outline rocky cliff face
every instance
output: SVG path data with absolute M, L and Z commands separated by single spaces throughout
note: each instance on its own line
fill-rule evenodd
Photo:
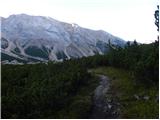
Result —
M 91 56 L 97 54 L 102 54 L 108 51 L 108 44 L 109 40 L 112 44 L 119 45 L 124 45 L 125 41 L 106 32 L 101 30 L 97 31 L 84 28 L 81 27 L 76 24 L 71 24 L 58 21 L 54 19 L 48 17 L 36 16 L 32 16 L 24 14 L 20 14 L 18 15 L 12 15 L 7 18 L 2 18 L 1 16 L 1 43 L 2 61 L 5 60 L 11 60 L 18 59 L 28 61 L 44 61 L 53 60 L 57 61 L 65 59 L 76 58 L 82 57 L 85 56 Z

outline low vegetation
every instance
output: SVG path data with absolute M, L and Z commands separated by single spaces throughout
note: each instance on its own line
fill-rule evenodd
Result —
M 154 43 L 148 44 L 143 44 L 139 45 L 136 41 L 133 43 L 128 43 L 124 48 L 117 46 L 109 45 L 109 50 L 108 54 L 104 55 L 97 55 L 90 57 L 71 60 L 66 60 L 60 63 L 50 62 L 31 65 L 26 64 L 22 65 L 2 65 L 2 118 L 88 118 L 92 107 L 92 97 L 94 90 L 97 86 L 98 82 L 92 74 L 88 72 L 88 69 L 94 69 L 93 71 L 96 73 L 100 73 L 108 75 L 112 80 L 112 85 L 111 89 L 113 93 L 111 96 L 113 99 L 117 99 L 121 104 L 121 114 L 120 118 L 158 118 L 158 84 L 159 80 L 158 76 L 159 70 L 159 42 L 155 41 Z
M 134 74 L 130 71 L 127 71 L 127 70 L 110 67 L 100 67 L 98 68 L 90 70 L 95 74 L 103 74 L 108 76 L 111 80 L 110 92 L 110 96 L 106 96 L 110 99 L 119 103 L 120 105 L 120 113 L 119 118 L 149 118 L 158 118 L 159 116 L 159 109 L 158 94 L 159 96 L 158 90 L 158 86 L 153 85 L 149 87 L 144 84 L 137 83 L 137 81 L 133 75 Z
M 2 118 L 86 118 L 89 113 L 91 105 L 91 97 L 92 93 L 97 85 L 96 84 L 95 78 L 90 75 L 87 71 L 87 69 L 82 67 L 78 65 L 76 61 L 68 61 L 70 62 L 59 63 L 55 64 L 50 62 L 48 64 L 24 65 L 2 65 Z

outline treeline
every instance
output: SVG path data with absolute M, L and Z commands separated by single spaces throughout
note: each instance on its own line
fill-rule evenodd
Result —
M 127 42 L 126 46 L 124 48 L 118 47 L 115 49 L 112 48 L 110 52 L 107 56 L 108 60 L 108 64 L 112 66 L 118 67 L 133 71 L 134 75 L 137 80 L 137 81 L 142 82 L 148 84 L 157 84 L 159 80 L 159 41 L 155 41 L 154 43 L 148 44 L 138 44 L 135 40 L 133 43 Z
M 83 66 L 88 68 L 92 68 L 100 66 L 111 66 L 119 68 L 121 68 L 132 71 L 137 81 L 140 82 L 147 84 L 154 84 L 159 85 L 157 84 L 159 81 L 159 41 L 156 41 L 150 44 L 139 44 L 135 41 L 133 42 L 127 42 L 127 44 L 123 47 L 118 46 L 110 45 L 110 49 L 108 53 L 104 55 L 97 55 L 80 59 L 79 64 L 83 65 Z

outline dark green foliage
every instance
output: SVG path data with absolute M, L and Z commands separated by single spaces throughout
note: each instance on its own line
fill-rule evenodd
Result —
M 108 59 L 106 55 L 94 55 L 96 56 L 85 57 L 77 59 L 79 60 L 79 63 L 77 64 L 79 64 L 86 68 L 94 68 L 100 66 L 108 65 Z
M 140 57 L 141 53 L 141 50 L 140 50 L 138 45 L 136 41 L 134 43 L 130 45 L 129 41 L 124 48 L 117 46 L 113 50 L 113 47 L 108 55 L 109 63 L 111 66 L 120 67 L 127 69 L 131 69 L 135 66 L 134 65 Z
M 118 47 L 116 49 L 112 49 L 107 56 L 108 56 L 108 59 L 109 65 L 121 68 L 127 69 L 133 71 L 137 79 L 138 80 L 144 83 L 156 83 L 158 82 L 159 64 L 159 42 L 157 41 L 153 43 L 149 44 L 144 44 L 138 45 L 136 41 L 134 41 L 131 45 L 129 41 L 124 48 Z
M 3 53 L 1 53 L 1 59 L 2 61 L 6 60 L 10 61 L 15 60 L 15 57 L 13 57 Z
M 15 50 L 11 50 L 11 52 L 21 57 L 23 57 L 23 55 L 21 55 L 21 52 L 19 48 L 17 47 L 15 48 L 13 49 Z
M 3 53 L 1 53 L 1 61 L 7 60 L 10 61 L 17 60 L 19 62 L 26 63 L 26 61 L 24 60 L 18 59 L 20 58 L 13 57 Z
M 25 49 L 25 52 L 29 55 L 36 57 L 45 58 L 43 59 L 48 59 L 48 54 L 46 53 L 46 49 L 43 48 L 43 50 L 35 46 L 31 46 L 33 47 L 29 47 Z
M 109 47 L 108 44 L 104 43 L 106 42 L 99 41 L 96 43 L 96 47 L 97 47 L 104 53 L 108 52 L 109 51 Z
M 156 85 L 159 81 L 159 42 L 156 41 L 156 42 L 149 45 L 144 45 L 140 46 L 143 54 L 142 55 L 139 61 L 136 63 L 134 71 L 135 71 L 135 76 L 140 80 L 144 82 L 146 82 L 150 84 L 152 84 L 154 82 Z
M 136 79 L 141 82 L 151 86 L 153 83 L 158 85 L 159 63 L 159 41 L 151 44 L 143 44 L 139 45 L 136 41 L 132 44 L 128 42 L 124 48 L 119 47 L 111 45 L 110 48 L 110 52 L 106 55 L 97 55 L 89 57 L 78 58 L 73 60 L 72 59 L 67 61 L 65 60 L 61 63 L 48 62 L 47 64 L 23 65 L 2 65 L 2 118 L 86 118 L 89 114 L 90 109 L 91 105 L 91 96 L 79 96 L 80 94 L 79 90 L 82 90 L 85 86 L 86 88 L 90 85 L 89 82 L 92 78 L 90 74 L 87 71 L 88 68 L 94 68 L 100 66 L 112 66 L 122 68 L 129 70 L 133 72 Z M 48 51 L 44 47 L 43 52 L 43 56 Z M 2 58 L 9 57 L 2 54 Z M 37 51 L 37 48 L 31 49 Z M 83 91 L 87 93 L 87 89 Z M 7 59 L 13 59 L 12 57 Z M 39 54 L 41 55 L 42 50 Z
M 15 52 L 20 53 L 20 50 L 17 46 L 14 50 Z
M 58 113 L 63 110 L 66 111 L 70 105 L 73 106 L 73 103 L 81 102 L 72 100 L 77 94 L 78 90 L 83 86 L 87 85 L 88 81 L 91 77 L 87 72 L 86 68 L 84 68 L 78 64 L 78 61 L 72 61 L 66 61 L 63 63 L 57 63 L 57 64 L 50 62 L 47 64 L 25 65 L 2 65 L 2 118 L 58 118 L 60 117 Z M 83 109 L 83 104 L 83 102 L 81 107 L 76 109 Z M 85 108 L 83 111 L 85 112 Z
M 66 59 L 67 57 L 63 51 L 59 52 L 57 52 L 56 55 L 58 59 Z
M 157 5 L 157 10 L 156 10 L 154 15 L 155 19 L 155 24 L 157 27 L 157 31 L 159 31 L 159 5 Z

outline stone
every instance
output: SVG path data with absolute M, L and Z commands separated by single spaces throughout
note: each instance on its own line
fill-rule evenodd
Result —
M 112 105 L 108 104 L 108 108 L 111 109 L 112 107 Z
M 134 97 L 138 100 L 141 98 L 139 96 L 135 94 Z
M 149 96 L 144 96 L 143 99 L 145 100 L 149 100 Z

